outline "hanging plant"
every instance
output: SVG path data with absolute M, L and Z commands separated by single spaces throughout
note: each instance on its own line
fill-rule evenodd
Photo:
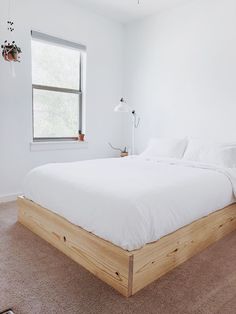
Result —
M 5 41 L 3 45 L 1 45 L 2 51 L 2 55 L 5 61 L 12 62 L 20 62 L 20 56 L 19 56 L 22 51 L 21 52 L 21 48 L 16 45 L 15 41 L 11 41 L 13 42 L 11 43 L 6 40 Z M 7 21 L 8 28 L 7 28 L 10 33 L 12 33 L 14 30 L 14 22 L 9 20 L 10 21 Z
M 7 41 L 7 39 L 1 47 L 3 49 L 2 51 L 2 55 L 5 61 L 11 62 L 12 61 L 16 62 L 20 62 L 19 58 L 20 58 L 19 54 L 22 52 L 20 47 L 17 46 L 14 40 L 12 43 L 8 43 Z

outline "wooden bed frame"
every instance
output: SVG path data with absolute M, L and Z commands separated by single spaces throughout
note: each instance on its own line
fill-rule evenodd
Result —
M 63 218 L 23 197 L 18 198 L 19 209 L 18 218 L 19 222 L 61 251 L 122 294 L 127 297 L 131 296 L 166 273 L 229 233 L 236 229 L 236 204 L 235 204 L 213 213 L 182 228 L 173 233 L 168 235 L 153 243 L 145 245 L 143 248 L 130 252 L 116 246 L 100 238 L 69 222 Z

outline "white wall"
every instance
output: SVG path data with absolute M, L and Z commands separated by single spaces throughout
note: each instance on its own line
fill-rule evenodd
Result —
M 187 136 L 228 139 L 236 139 L 236 16 L 236 0 L 198 0 L 190 1 L 186 4 L 134 23 L 127 25 L 125 30 L 126 38 L 125 42 L 126 50 L 125 73 L 125 94 L 129 102 L 134 105 L 142 118 L 141 126 L 137 133 L 138 151 L 142 150 L 150 136 L 163 136 L 170 137 Z
M 71 161 L 82 159 L 110 156 L 114 154 L 107 145 L 107 141 L 112 141 L 114 145 L 120 145 L 122 141 L 121 117 L 113 113 L 113 106 L 122 94 L 123 43 L 123 29 L 122 25 L 102 17 L 93 14 L 81 9 L 65 0 L 23 0 L 15 1 L 13 14 L 16 29 L 14 38 L 23 51 L 21 64 L 16 65 L 17 78 L 13 79 L 10 72 L 10 65 L 1 59 L 0 64 L 0 200 L 4 196 L 20 192 L 22 179 L 31 168 L 48 162 Z M 73 41 L 85 44 L 88 50 L 87 61 L 87 91 L 86 114 L 86 133 L 89 144 L 87 149 L 38 152 L 30 152 L 29 144 L 32 138 L 31 110 L 31 66 L 30 29 L 36 30 Z M 8 1 L 0 1 L 0 38 L 2 42 L 6 39 L 5 22 L 8 18 Z
M 49 162 L 72 161 L 82 159 L 106 157 L 114 154 L 107 145 L 108 140 L 117 145 L 124 145 L 123 117 L 113 113 L 113 105 L 123 93 L 135 108 L 142 118 L 137 138 L 138 151 L 142 151 L 149 136 L 192 136 L 236 139 L 236 31 L 236 2 L 232 0 L 193 0 L 186 4 L 125 26 L 125 46 L 123 42 L 123 26 L 117 23 L 84 10 L 65 0 L 24 0 L 18 1 L 14 0 L 14 17 L 16 29 L 14 37 L 23 50 L 22 63 L 16 65 L 17 78 L 12 79 L 9 64 L 0 59 L 0 200 L 5 196 L 20 192 L 23 177 L 32 167 Z M 88 49 L 87 78 L 86 133 L 89 144 L 88 149 L 35 152 L 30 152 L 29 144 L 32 136 L 31 127 L 31 78 L 30 33 L 31 28 L 86 45 Z M 6 37 L 5 25 L 8 1 L 0 1 L 0 40 L 4 41 Z M 125 47 L 125 65 L 123 58 L 123 47 Z M 122 81 L 124 81 L 124 94 Z

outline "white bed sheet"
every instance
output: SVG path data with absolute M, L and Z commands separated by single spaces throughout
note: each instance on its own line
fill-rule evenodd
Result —
M 79 226 L 112 243 L 129 251 L 138 249 L 148 243 L 153 242 L 170 233 L 198 219 L 235 202 L 235 170 L 221 169 L 214 166 L 205 165 L 194 162 L 181 161 L 177 160 L 149 159 L 138 157 L 128 157 L 121 159 L 105 159 L 56 164 L 50 164 L 33 169 L 26 177 L 24 184 L 24 196 L 38 204 L 62 216 L 72 223 Z

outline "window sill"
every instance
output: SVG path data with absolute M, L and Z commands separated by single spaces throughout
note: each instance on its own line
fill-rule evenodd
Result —
M 31 142 L 30 145 L 30 151 L 34 152 L 41 151 L 46 151 L 65 150 L 70 150 L 83 149 L 87 149 L 88 147 L 88 142 L 74 141 L 57 141 L 53 142 Z

